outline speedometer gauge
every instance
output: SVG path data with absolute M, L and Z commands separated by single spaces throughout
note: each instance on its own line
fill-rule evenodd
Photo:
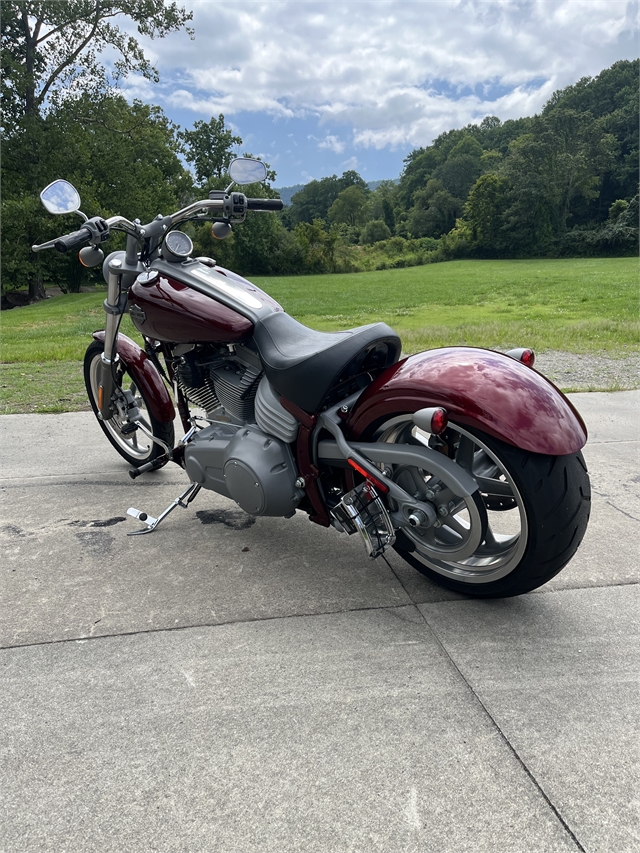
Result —
M 163 248 L 163 255 L 166 260 L 170 262 L 179 262 L 184 260 L 189 257 L 193 250 L 193 245 L 191 240 L 188 235 L 180 231 L 170 231 L 165 238 Z

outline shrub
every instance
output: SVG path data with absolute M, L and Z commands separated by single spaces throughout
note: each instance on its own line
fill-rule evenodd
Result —
M 387 240 L 391 237 L 391 231 L 383 219 L 377 219 L 367 222 L 362 231 L 360 239 L 363 244 L 370 245 Z

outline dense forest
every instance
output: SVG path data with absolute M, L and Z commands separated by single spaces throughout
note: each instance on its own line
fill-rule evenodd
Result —
M 380 182 L 374 191 L 354 170 L 308 183 L 293 196 L 291 204 L 280 215 L 252 214 L 225 242 L 213 239 L 209 226 L 191 227 L 197 252 L 245 274 L 291 274 L 398 267 L 463 257 L 492 258 L 558 257 L 635 254 L 638 249 L 638 61 L 620 61 L 594 78 L 585 78 L 553 95 L 539 115 L 503 122 L 496 116 L 440 135 L 431 145 L 410 152 L 399 179 Z M 25 288 L 31 301 L 43 297 L 45 285 L 75 291 L 98 276 L 82 268 L 75 257 L 30 252 L 30 245 L 79 226 L 78 217 L 52 217 L 39 205 L 38 192 L 56 177 L 65 177 L 79 189 L 87 215 L 122 215 L 147 221 L 226 185 L 225 168 L 232 155 L 243 152 L 241 139 L 229 130 L 222 115 L 184 130 L 170 122 L 159 107 L 125 100 L 99 63 L 99 51 L 107 45 L 119 52 L 118 74 L 134 70 L 154 80 L 155 73 L 135 40 L 126 39 L 110 19 L 124 13 L 138 22 L 140 31 L 158 37 L 187 26 L 189 15 L 173 3 L 151 0 L 94 3 L 90 0 L 6 0 L 3 4 L 2 53 L 3 140 L 2 155 L 2 294 Z M 277 196 L 273 170 L 266 186 L 247 188 L 247 195 Z
M 360 244 L 374 258 L 376 247 L 389 256 L 391 265 L 459 257 L 500 258 L 635 254 L 638 249 L 638 62 L 620 61 L 594 78 L 586 78 L 554 94 L 539 115 L 503 122 L 491 115 L 480 123 L 443 133 L 430 146 L 411 151 L 398 182 L 385 181 L 372 193 L 359 175 L 351 172 L 309 183 L 293 197 L 283 219 L 289 229 L 316 223 L 328 235 L 337 233 L 339 244 Z M 346 253 L 345 262 L 355 254 Z

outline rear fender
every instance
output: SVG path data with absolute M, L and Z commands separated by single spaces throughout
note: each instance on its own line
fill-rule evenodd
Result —
M 144 397 L 151 414 L 161 423 L 173 422 L 175 415 L 175 408 L 164 383 L 156 367 L 139 345 L 124 334 L 118 334 L 116 344 L 116 352 L 131 374 Z M 104 343 L 105 331 L 97 331 L 92 334 L 95 340 Z
M 489 350 L 466 347 L 448 347 L 416 354 L 392 366 L 377 378 L 358 399 L 347 420 L 346 433 L 349 440 L 360 440 L 378 423 L 395 415 L 416 411 L 423 407 L 442 406 L 447 410 L 450 421 L 465 426 L 475 427 L 505 442 L 531 452 L 550 455 L 571 454 L 581 449 L 587 441 L 587 430 L 579 414 L 568 399 L 548 380 L 536 371 L 506 355 Z

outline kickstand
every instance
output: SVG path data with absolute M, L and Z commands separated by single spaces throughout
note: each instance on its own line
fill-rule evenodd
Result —
M 133 508 L 127 509 L 127 515 L 134 517 L 145 524 L 146 528 L 128 532 L 127 535 L 141 535 L 149 533 L 156 529 L 160 522 L 165 518 L 178 506 L 186 508 L 196 496 L 202 487 L 198 484 L 194 483 L 190 483 L 189 487 L 182 493 L 156 518 L 151 517 L 146 513 Z

